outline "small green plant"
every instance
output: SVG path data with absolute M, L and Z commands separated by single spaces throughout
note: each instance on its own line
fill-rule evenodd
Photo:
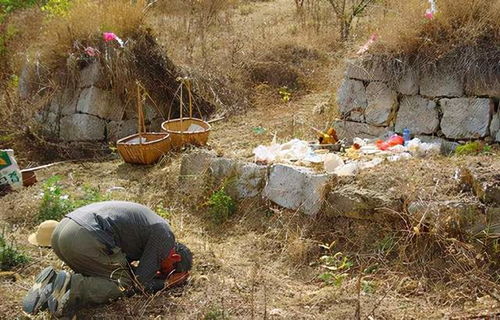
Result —
M 219 190 L 214 192 L 210 197 L 207 203 L 209 209 L 208 213 L 214 223 L 220 224 L 227 220 L 229 217 L 233 215 L 236 210 L 236 204 L 234 200 L 225 192 L 224 187 Z
M 395 247 L 395 243 L 393 235 L 386 235 L 383 239 L 375 243 L 375 244 L 377 251 L 384 255 L 388 255 L 389 254 L 393 251 Z
M 463 145 L 458 146 L 455 150 L 455 154 L 458 155 L 475 155 L 481 153 L 487 153 L 492 151 L 492 147 L 487 145 L 484 145 L 484 143 L 476 141 L 472 142 L 470 142 Z
M 15 246 L 13 241 L 9 242 L 6 238 L 5 234 L 5 228 L 0 235 L 0 270 L 5 271 L 10 270 L 14 267 L 27 263 L 30 259 L 23 253 Z
M 203 320 L 225 320 L 230 319 L 225 315 L 224 311 L 216 307 L 211 307 L 205 314 L 203 318 Z
M 319 246 L 326 250 L 327 250 L 327 254 L 320 257 L 321 267 L 327 271 L 319 275 L 319 279 L 323 281 L 329 285 L 340 286 L 345 278 L 348 276 L 348 272 L 354 264 L 341 252 L 334 252 L 335 241 L 329 245 L 325 244 Z
M 70 199 L 68 194 L 64 193 L 63 189 L 60 183 L 61 177 L 59 176 L 53 176 L 44 183 L 42 187 L 42 201 L 39 209 L 38 216 L 38 221 L 53 220 L 60 220 L 66 214 L 73 210 L 74 206 L 73 202 Z
M 61 178 L 60 176 L 54 176 L 50 178 L 43 184 L 41 193 L 42 199 L 37 217 L 38 221 L 55 220 L 60 220 L 68 213 L 77 208 L 91 203 L 109 200 L 109 196 L 101 194 L 97 188 L 87 186 L 83 187 L 83 193 L 84 194 L 73 200 L 68 193 L 63 188 L 60 182 Z
M 42 6 L 41 10 L 45 12 L 50 16 L 62 16 L 66 15 L 70 7 L 70 1 L 68 0 L 48 0 L 44 6 Z
M 155 211 L 158 215 L 167 220 L 171 219 L 172 215 L 172 212 L 165 208 L 162 203 L 160 203 L 155 207 Z
M 375 292 L 376 286 L 374 282 L 373 281 L 369 281 L 363 280 L 361 282 L 361 290 L 366 294 L 371 294 Z
M 281 97 L 281 98 L 284 102 L 288 102 L 290 101 L 292 96 L 292 92 L 286 87 L 281 87 L 278 91 Z

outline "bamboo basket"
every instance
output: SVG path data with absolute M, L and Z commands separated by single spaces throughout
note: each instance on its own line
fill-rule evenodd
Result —
M 144 115 L 142 111 L 142 99 L 140 91 L 140 85 L 137 83 L 137 94 L 138 124 L 138 133 L 128 136 L 117 141 L 117 150 L 124 161 L 128 163 L 139 164 L 143 164 L 147 165 L 156 163 L 159 159 L 171 149 L 171 145 L 170 134 L 165 132 L 158 133 L 152 132 L 145 132 Z M 138 140 L 137 142 L 133 140 Z
M 186 145 L 203 146 L 207 144 L 211 127 L 209 123 L 201 119 L 195 118 L 192 117 L 192 99 L 191 86 L 189 80 L 183 78 L 180 89 L 180 118 L 170 120 L 170 111 L 169 114 L 169 119 L 161 124 L 162 130 L 170 134 L 171 138 L 171 145 L 173 149 L 179 149 Z M 184 84 L 187 87 L 189 96 L 189 117 L 183 117 L 182 87 Z M 203 130 L 191 132 L 187 131 L 192 124 L 197 125 L 203 128 Z M 201 114 L 200 110 L 197 111 Z

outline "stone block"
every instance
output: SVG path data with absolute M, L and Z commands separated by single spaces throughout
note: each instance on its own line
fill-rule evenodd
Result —
M 90 87 L 82 90 L 77 103 L 77 112 L 89 114 L 108 120 L 118 121 L 122 120 L 124 112 L 124 108 L 120 100 L 112 92 L 100 89 L 96 87 Z
M 462 185 L 472 190 L 478 199 L 485 203 L 500 207 L 500 172 L 498 162 L 493 169 L 478 166 L 475 168 L 461 168 L 460 173 L 460 180 Z
M 84 68 L 80 71 L 79 86 L 80 88 L 84 88 L 93 86 L 102 88 L 106 88 L 106 82 L 101 64 L 98 62 L 94 62 Z
M 332 125 L 337 132 L 338 138 L 347 140 L 347 143 L 352 143 L 352 141 L 355 137 L 372 139 L 377 138 L 385 134 L 388 130 L 387 128 L 374 126 L 365 123 L 351 122 L 352 121 L 335 120 Z
M 395 131 L 401 133 L 404 128 L 408 128 L 412 134 L 433 134 L 439 129 L 439 116 L 436 104 L 434 101 L 423 98 L 419 96 L 404 96 L 401 100 L 399 109 L 395 125 Z
M 107 141 L 115 141 L 133 134 L 137 133 L 137 119 L 129 119 L 131 120 L 115 121 L 110 121 L 107 125 Z
M 330 215 L 341 216 L 358 219 L 381 220 L 385 219 L 394 211 L 399 212 L 402 208 L 401 202 L 386 195 L 380 192 L 360 188 L 357 186 L 351 185 L 347 185 L 334 190 L 333 190 L 328 194 L 325 208 L 325 212 Z
M 34 65 L 30 64 L 31 63 L 26 62 L 21 71 L 19 79 L 18 88 L 19 97 L 25 100 L 29 99 L 36 93 L 36 89 L 38 86 L 35 80 L 36 75 L 35 73 L 35 69 Z
M 392 115 L 397 106 L 397 93 L 389 88 L 385 83 L 379 82 L 370 82 L 366 88 L 367 106 L 365 112 L 365 118 L 367 123 L 378 126 L 388 125 L 391 120 Z
M 429 97 L 461 97 L 464 93 L 464 75 L 455 71 L 451 62 L 446 63 L 440 63 L 435 70 L 422 73 L 420 77 L 420 94 Z
M 408 69 L 399 80 L 396 87 L 396 90 L 402 94 L 411 96 L 412 95 L 417 95 L 419 91 L 419 82 L 418 75 L 417 71 L 416 71 L 412 69 Z
M 490 134 L 496 142 L 500 142 L 500 111 L 499 111 L 493 115 L 490 126 Z
M 491 115 L 493 107 L 493 101 L 485 98 L 457 98 L 453 99 L 441 99 L 440 103 L 443 114 L 441 122 L 441 130 L 446 137 L 452 139 L 475 139 L 484 137 L 489 134 L 489 127 Z
M 480 72 L 476 70 L 472 70 L 467 72 L 465 76 L 465 91 L 467 95 L 472 96 L 484 96 L 500 98 L 500 73 L 488 73 Z
M 364 120 L 359 118 L 360 113 L 361 117 L 367 105 L 367 100 L 365 87 L 361 81 L 351 80 L 345 79 L 341 85 L 337 93 L 337 101 L 339 108 L 339 110 L 344 118 L 349 118 L 351 111 L 359 116 L 354 116 L 357 120 Z
M 196 197 L 202 196 L 206 191 L 206 187 L 208 187 L 208 181 L 210 166 L 212 162 L 216 157 L 215 152 L 203 150 L 197 150 L 183 156 L 181 163 L 179 179 L 180 186 L 180 190 L 193 196 Z
M 387 81 L 390 79 L 390 75 L 386 71 L 383 64 L 367 59 L 361 60 L 351 60 L 347 62 L 347 66 L 345 74 L 348 78 L 361 80 L 368 81 Z
M 485 216 L 482 212 L 481 204 L 475 200 L 462 200 L 421 200 L 412 202 L 408 204 L 407 211 L 416 220 L 421 220 L 431 231 L 435 230 L 440 232 L 460 231 L 458 232 L 470 231 L 486 221 Z M 420 229 L 424 228 L 421 224 Z
M 266 182 L 267 172 L 267 166 L 258 165 L 253 163 L 242 162 L 234 159 L 222 158 L 214 158 L 210 165 L 210 174 L 216 187 L 224 186 L 227 193 L 234 199 L 239 200 L 256 197 L 261 194 Z
M 315 215 L 321 210 L 332 176 L 325 174 L 318 174 L 311 170 L 306 168 L 290 166 L 288 165 L 276 164 L 271 167 L 268 180 L 263 192 L 264 197 L 285 208 L 302 212 L 308 215 Z
M 152 120 L 149 129 L 150 131 L 159 132 L 161 132 L 162 131 L 161 126 L 161 124 L 166 120 L 162 118 L 157 118 Z
M 60 139 L 67 141 L 99 141 L 105 139 L 106 122 L 103 120 L 91 115 L 83 114 L 74 114 L 61 118 L 60 124 Z

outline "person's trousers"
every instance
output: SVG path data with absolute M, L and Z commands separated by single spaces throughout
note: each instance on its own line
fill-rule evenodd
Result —
M 69 303 L 78 306 L 90 304 L 103 304 L 124 295 L 126 290 L 131 286 L 132 282 L 129 271 L 129 267 L 125 255 L 120 248 L 109 249 L 95 237 L 92 233 L 69 218 L 64 218 L 55 229 L 52 238 L 52 247 L 57 256 L 69 266 L 75 273 L 71 278 Z

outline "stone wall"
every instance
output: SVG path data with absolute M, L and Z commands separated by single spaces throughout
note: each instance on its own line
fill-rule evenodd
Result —
M 109 89 L 109 84 L 104 78 L 100 63 L 96 62 L 86 67 L 79 72 L 76 84 L 56 91 L 47 107 L 39 115 L 39 120 L 46 134 L 64 141 L 114 141 L 118 139 L 137 132 L 137 113 L 135 109 L 135 100 L 127 104 Z M 153 106 L 146 104 L 145 109 L 146 124 L 150 130 L 159 130 L 163 118 Z
M 478 72 L 460 73 L 454 71 L 452 62 L 438 64 L 434 70 L 427 72 L 408 70 L 395 81 L 393 77 L 381 63 L 376 63 L 368 57 L 363 60 L 348 61 L 344 79 L 337 93 L 337 102 L 342 119 L 335 121 L 334 125 L 340 136 L 350 140 L 356 136 L 368 138 L 378 137 L 389 131 L 400 133 L 407 127 L 414 136 L 425 138 L 430 137 L 437 137 L 448 140 L 462 140 L 481 139 L 500 142 L 500 113 L 498 106 L 500 95 L 500 74 L 491 74 L 485 75 Z

